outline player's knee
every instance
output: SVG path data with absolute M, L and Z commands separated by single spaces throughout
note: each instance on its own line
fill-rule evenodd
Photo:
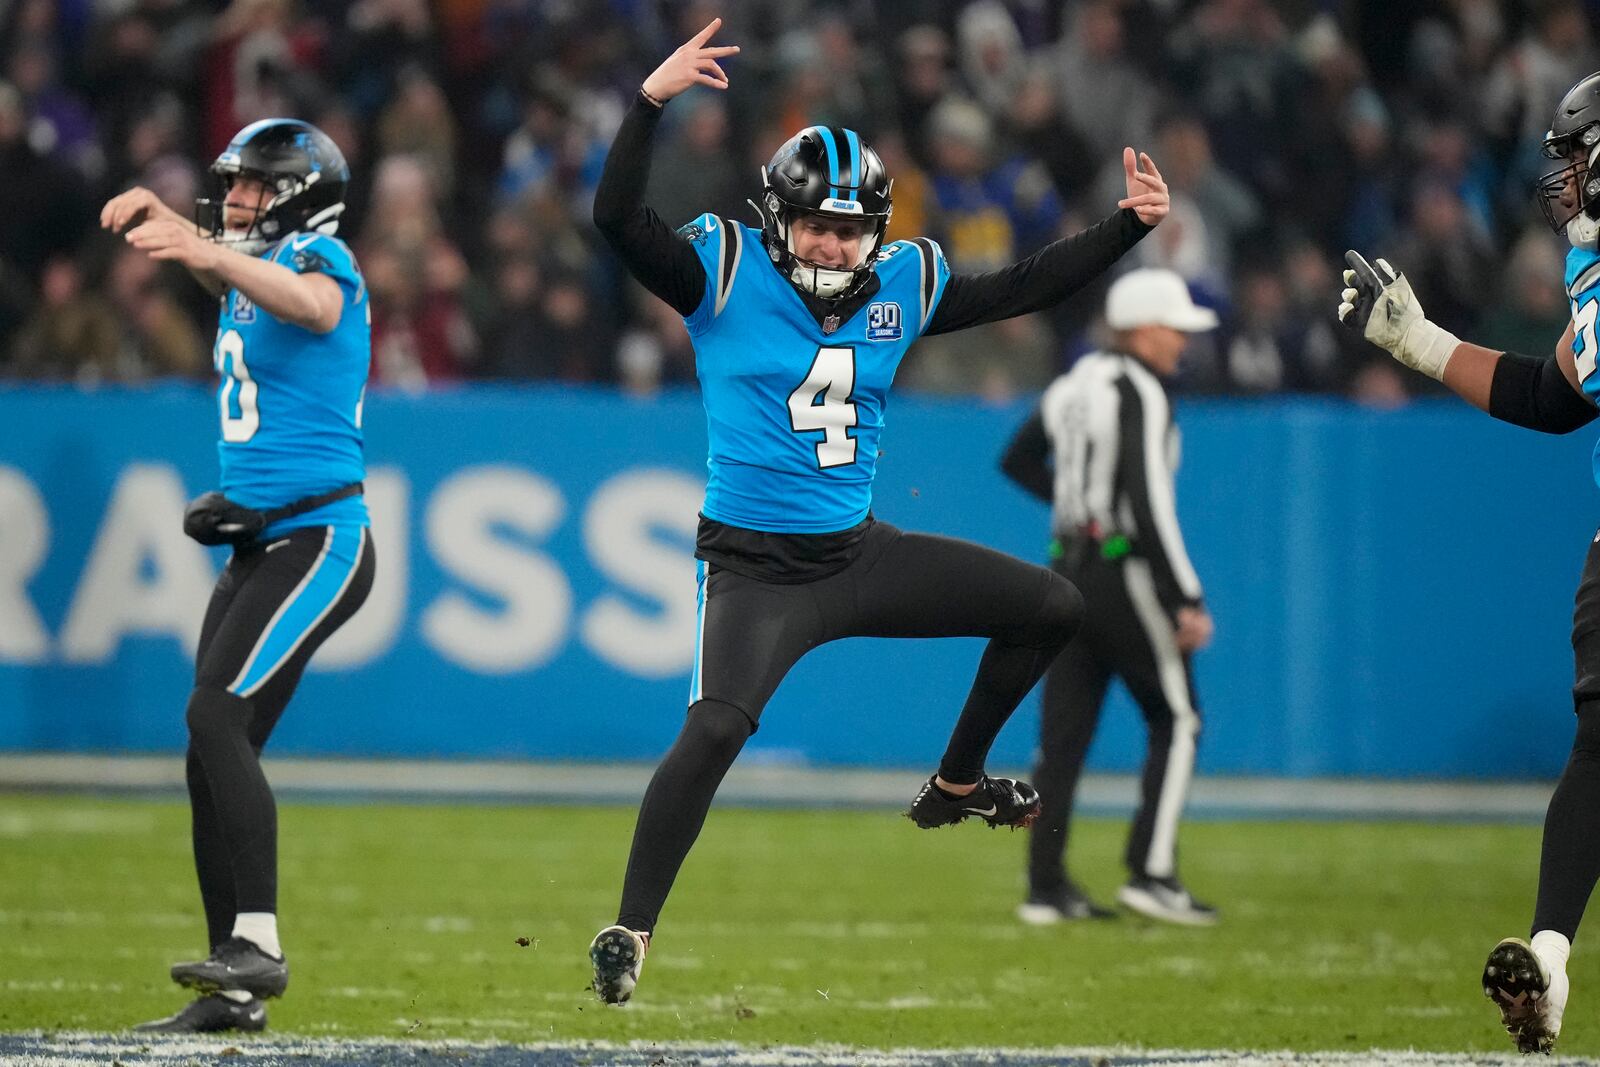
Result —
M 705 749 L 730 759 L 736 756 L 753 732 L 753 726 L 749 718 L 734 705 L 714 700 L 702 700 L 690 705 L 682 737 Z
M 247 736 L 251 715 L 250 701 L 222 689 L 199 685 L 191 693 L 186 712 L 186 721 L 191 742 L 199 747 L 215 741 Z
M 1048 572 L 1049 579 L 1045 595 L 1035 618 L 1029 643 L 1038 647 L 1063 647 L 1070 642 L 1082 624 L 1085 613 L 1085 601 L 1080 591 L 1071 581 L 1053 572 Z

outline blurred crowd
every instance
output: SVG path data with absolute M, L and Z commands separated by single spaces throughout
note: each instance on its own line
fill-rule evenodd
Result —
M 1175 268 L 1225 324 L 1189 352 L 1178 388 L 1203 393 L 1329 392 L 1392 405 L 1427 384 L 1341 332 L 1332 318 L 1343 249 L 1358 246 L 1405 269 L 1435 321 L 1471 340 L 1532 353 L 1550 352 L 1568 317 L 1561 281 L 1564 242 L 1545 227 L 1531 199 L 1550 111 L 1570 83 L 1600 66 L 1597 0 L 720 0 L 0 0 L 0 378 L 89 382 L 208 376 L 217 307 L 175 267 L 156 264 L 98 228 L 98 208 L 110 195 L 139 183 L 188 216 L 209 189 L 206 166 L 240 126 L 277 114 L 316 122 L 342 147 L 355 176 L 340 234 L 354 246 L 373 295 L 373 381 L 412 389 L 480 378 L 614 383 L 638 393 L 693 380 L 693 356 L 680 319 L 625 276 L 590 224 L 591 203 L 611 137 L 644 74 L 715 14 L 726 18 L 719 42 L 740 44 L 727 94 L 699 88 L 670 104 L 659 131 L 647 201 L 673 226 L 707 210 L 752 222 L 759 167 L 788 135 L 813 121 L 853 126 L 878 148 L 895 180 L 891 239 L 924 234 L 940 240 L 955 272 L 994 270 L 1109 214 L 1122 191 L 1120 152 L 1125 143 L 1149 151 L 1173 188 L 1173 213 L 1125 262 Z M 998 399 L 1037 389 L 1097 341 L 1102 285 L 1052 311 L 922 343 L 899 377 L 909 388 Z

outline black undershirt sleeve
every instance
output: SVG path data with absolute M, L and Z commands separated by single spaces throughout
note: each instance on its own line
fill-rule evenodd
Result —
M 924 336 L 954 331 L 1051 307 L 1093 281 L 1154 228 L 1139 220 L 1135 210 L 1122 209 L 1093 226 L 1046 246 L 1034 255 L 1002 269 L 986 274 L 951 275 Z
M 1564 434 L 1588 424 L 1599 413 L 1594 405 L 1572 387 L 1555 358 L 1539 358 L 1506 351 L 1495 364 L 1488 411 L 1493 417 L 1512 424 L 1553 434 Z
M 1030 417 L 1019 429 L 1010 442 L 1000 461 L 1001 471 L 1014 482 L 1034 496 L 1048 504 L 1053 503 L 1053 473 L 1049 463 L 1050 444 L 1041 409 L 1037 407 Z
M 693 313 L 705 296 L 706 278 L 704 267 L 686 239 L 680 236 L 642 201 L 649 177 L 651 141 L 663 110 L 638 96 L 626 113 L 609 152 L 596 193 L 593 212 L 595 225 L 635 278 L 684 317 Z

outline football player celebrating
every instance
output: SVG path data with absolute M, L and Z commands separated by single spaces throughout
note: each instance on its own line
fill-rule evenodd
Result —
M 1491 416 L 1524 427 L 1563 435 L 1596 418 L 1595 397 L 1600 394 L 1596 324 L 1600 298 L 1600 74 L 1579 80 L 1560 102 L 1542 148 L 1559 166 L 1539 180 L 1540 205 L 1553 229 L 1570 240 L 1564 279 L 1573 316 L 1550 358 L 1495 351 L 1459 339 L 1427 319 L 1406 278 L 1381 258 L 1372 263 L 1351 250 L 1338 317 L 1408 366 L 1434 378 Z M 1589 546 L 1576 598 L 1573 635 L 1576 681 L 1573 692 L 1577 724 L 1571 755 L 1547 808 L 1531 939 L 1505 938 L 1494 947 L 1483 971 L 1483 991 L 1499 1007 L 1504 1025 L 1521 1052 L 1550 1052 L 1560 1031 L 1569 988 L 1566 967 L 1573 939 L 1600 872 L 1600 539 Z M 1596 452 L 1596 476 L 1600 479 L 1600 449 Z
M 234 545 L 204 617 L 187 711 L 187 773 L 194 855 L 211 950 L 207 959 L 172 966 L 172 980 L 201 994 L 177 1014 L 137 1028 L 157 1032 L 256 1031 L 266 1026 L 264 999 L 283 994 L 289 975 L 276 927 L 276 809 L 258 758 L 314 651 L 360 607 L 372 585 L 374 559 L 362 489 L 364 471 L 361 407 L 371 357 L 368 294 L 349 247 L 334 236 L 350 174 L 341 153 L 323 132 L 303 122 L 273 118 L 242 129 L 210 167 L 223 196 L 200 204 L 213 212 L 209 233 L 175 213 L 144 187 L 126 191 L 105 204 L 100 222 L 155 259 L 179 262 L 221 302 L 214 358 L 219 375 L 221 492 L 208 493 L 189 507 L 184 530 L 203 543 Z
M 951 275 L 936 243 L 925 239 L 882 244 L 891 209 L 891 182 L 879 157 L 854 130 L 809 126 L 781 146 L 764 170 L 759 230 L 708 214 L 675 232 L 643 203 L 653 133 L 667 102 L 696 84 L 724 90 L 729 82 L 719 62 L 739 49 L 711 44 L 719 18 L 678 49 L 646 79 L 616 137 L 595 199 L 595 223 L 637 279 L 682 315 L 693 340 L 709 431 L 709 481 L 697 539 L 699 626 L 686 723 L 647 788 L 634 835 L 617 921 L 592 942 L 593 988 L 605 1003 L 625 1003 L 633 992 L 658 915 L 720 784 L 786 672 L 809 648 L 843 637 L 987 637 L 989 642 L 941 763 L 910 805 L 909 818 L 925 829 L 977 818 L 996 826 L 1025 826 L 1038 814 L 1038 794 L 1025 783 L 985 775 L 984 759 L 1003 724 L 1079 626 L 1084 602 L 1071 583 L 1047 570 L 971 543 L 899 530 L 872 517 L 870 500 L 888 389 L 905 351 L 918 338 L 1048 308 L 1101 274 L 1168 212 L 1169 193 L 1149 157 L 1124 152 L 1128 195 L 1110 218 L 991 275 Z

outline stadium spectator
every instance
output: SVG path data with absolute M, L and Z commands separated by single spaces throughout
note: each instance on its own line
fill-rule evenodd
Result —
M 963 0 L 917 5 L 749 0 L 736 13 L 751 45 L 739 60 L 748 94 L 726 103 L 692 93 L 664 133 L 649 194 L 670 213 L 686 202 L 742 218 L 757 170 L 790 130 L 819 121 L 859 127 L 895 162 L 897 214 L 890 233 L 942 233 L 951 255 L 995 258 L 1008 239 L 1018 256 L 1088 220 L 1120 179 L 1113 159 L 1124 138 L 1157 128 L 1175 202 L 1166 226 L 1137 252 L 1141 263 L 1178 269 L 1226 316 L 1250 272 L 1308 241 L 1328 260 L 1350 245 L 1387 249 L 1449 230 L 1429 268 L 1451 279 L 1436 313 L 1488 320 L 1515 303 L 1509 263 L 1474 250 L 1518 231 L 1551 96 L 1594 64 L 1599 9 L 1569 0 L 1458 0 L 1405 13 L 1379 35 L 1351 9 L 1265 0 L 1058 4 Z M 192 165 L 248 119 L 284 112 L 318 121 L 357 164 L 341 232 L 365 246 L 385 243 L 411 222 L 372 211 L 370 183 L 387 156 L 413 156 L 431 176 L 435 238 L 461 258 L 460 320 L 486 339 L 500 329 L 492 309 L 506 220 L 514 216 L 538 275 L 576 278 L 588 307 L 620 310 L 581 376 L 606 381 L 624 364 L 615 340 L 653 337 L 652 315 L 587 221 L 606 149 L 650 57 L 717 13 L 706 0 L 672 8 L 597 0 L 564 3 L 400 0 L 156 0 L 88 5 L 19 0 L 0 16 L 0 70 L 16 91 L 0 90 L 0 141 L 0 174 L 11 191 L 0 225 L 0 357 L 8 356 L 17 328 L 42 309 L 42 265 L 59 251 L 76 254 L 88 294 L 110 277 L 85 239 L 95 197 L 140 183 L 187 217 L 200 182 Z M 1086 292 L 1019 336 L 983 340 L 1021 348 L 1009 372 L 938 373 L 936 352 L 909 385 L 991 395 L 1038 386 L 1064 355 L 1087 350 L 1098 293 Z M 1320 354 L 1279 388 L 1345 392 L 1374 375 L 1387 403 L 1394 371 L 1331 343 L 1292 290 L 1285 316 Z M 1199 344 L 1174 389 L 1232 389 L 1221 352 Z M 482 375 L 503 362 L 450 346 L 423 362 Z M 977 167 L 950 166 L 950 134 L 982 149 Z M 180 303 L 202 336 L 212 328 L 213 308 L 185 295 Z M 551 362 L 531 356 L 504 364 L 522 374 Z M 1450 190 L 1443 198 L 1419 195 L 1418 182 Z

